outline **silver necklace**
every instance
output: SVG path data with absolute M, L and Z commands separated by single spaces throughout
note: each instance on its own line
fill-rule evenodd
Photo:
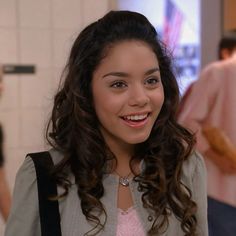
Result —
M 115 172 L 119 177 L 119 184 L 125 187 L 128 187 L 129 185 L 130 180 L 129 177 L 130 176 L 132 172 L 131 171 L 128 175 L 124 176 L 119 175 L 116 171 Z

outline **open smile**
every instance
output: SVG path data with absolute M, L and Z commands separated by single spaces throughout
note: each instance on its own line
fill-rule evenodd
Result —
M 144 113 L 142 114 L 136 114 L 124 116 L 121 117 L 125 123 L 127 125 L 131 127 L 138 128 L 142 127 L 148 122 L 148 118 L 150 114 L 151 113 Z

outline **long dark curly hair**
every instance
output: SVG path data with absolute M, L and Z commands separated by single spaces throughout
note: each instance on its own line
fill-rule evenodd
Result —
M 95 228 L 86 234 L 95 235 L 105 227 L 106 221 L 100 222 L 102 213 L 107 219 L 106 211 L 100 200 L 104 193 L 103 178 L 106 173 L 108 160 L 116 159 L 107 146 L 99 129 L 99 122 L 94 109 L 92 100 L 91 83 L 94 71 L 105 56 L 109 47 L 126 40 L 137 40 L 145 42 L 154 52 L 158 60 L 165 95 L 163 107 L 153 127 L 149 138 L 143 143 L 137 145 L 135 153 L 130 162 L 131 170 L 133 161 L 140 160 L 144 162 L 145 168 L 141 174 L 136 174 L 135 179 L 138 183 L 142 196 L 143 207 L 154 211 L 155 219 L 147 235 L 157 235 L 167 229 L 169 215 L 174 214 L 181 223 L 181 227 L 186 236 L 196 235 L 196 204 L 192 199 L 191 192 L 181 181 L 182 166 L 185 160 L 190 156 L 195 140 L 193 135 L 176 122 L 176 113 L 179 102 L 179 89 L 172 68 L 170 57 L 164 45 L 160 40 L 155 29 L 145 17 L 138 13 L 127 11 L 111 11 L 102 18 L 86 27 L 79 35 L 73 44 L 68 61 L 63 74 L 63 81 L 55 97 L 53 110 L 47 131 L 47 136 L 49 143 L 63 154 L 64 158 L 55 169 L 56 182 L 65 189 L 64 195 L 68 194 L 70 186 L 67 176 L 68 170 L 73 173 L 78 190 L 78 197 L 80 198 L 82 211 L 87 220 L 95 224 Z

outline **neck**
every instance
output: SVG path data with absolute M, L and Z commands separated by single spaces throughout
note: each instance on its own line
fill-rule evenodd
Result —
M 131 144 L 123 142 L 120 140 L 112 138 L 106 135 L 104 135 L 104 138 L 107 145 L 111 151 L 115 156 L 116 157 L 116 161 L 114 160 L 109 164 L 111 168 L 111 172 L 115 173 L 115 172 L 119 174 L 121 176 L 127 176 L 131 171 L 130 165 L 130 161 L 134 153 L 135 144 Z M 137 174 L 139 171 L 139 162 L 135 163 L 134 161 L 132 168 L 136 173 L 137 170 Z
M 132 157 L 133 153 L 134 152 L 129 149 L 122 148 L 124 149 L 118 148 L 114 148 L 114 146 L 109 146 L 110 149 L 115 156 L 116 158 L 116 160 L 113 160 L 112 163 L 112 168 L 113 172 L 119 173 L 117 174 L 121 176 L 126 176 L 131 172 L 130 165 L 130 161 Z
M 104 136 L 105 140 L 106 143 L 110 150 L 115 156 L 117 160 L 118 164 L 125 165 L 128 163 L 129 165 L 129 162 L 134 153 L 134 149 L 135 145 L 133 144 L 129 144 L 116 139 L 113 139 L 106 136 Z

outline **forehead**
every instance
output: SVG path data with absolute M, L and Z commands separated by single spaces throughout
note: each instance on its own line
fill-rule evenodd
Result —
M 105 53 L 105 54 L 99 65 L 97 69 L 100 69 L 101 67 L 105 68 L 114 69 L 128 70 L 132 68 L 140 69 L 148 67 L 157 67 L 158 65 L 158 60 L 156 55 L 151 47 L 146 43 L 142 41 L 134 40 L 126 40 L 128 41 L 124 41 L 113 44 L 106 48 Z
M 151 54 L 149 53 L 154 53 L 150 45 L 149 46 L 146 42 L 139 40 L 126 40 L 118 42 L 117 42 L 110 45 L 105 49 L 105 54 L 104 58 L 107 57 L 116 55 L 117 56 L 123 56 L 121 55 L 128 56 L 126 55 L 131 53 L 129 52 L 136 53 L 138 56 L 138 53 L 145 52 Z

